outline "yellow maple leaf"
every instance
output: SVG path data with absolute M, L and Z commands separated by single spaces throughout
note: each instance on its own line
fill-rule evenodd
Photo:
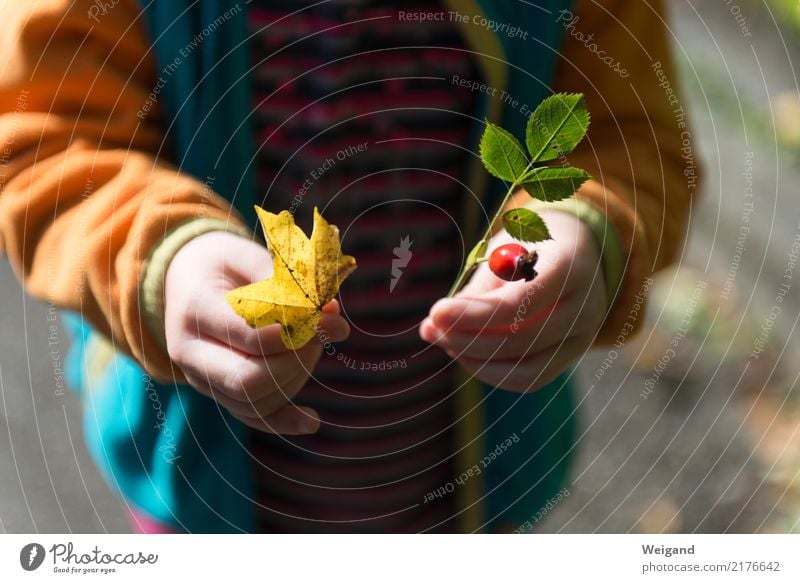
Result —
M 294 350 L 301 348 L 313 338 L 322 315 L 322 307 L 335 297 L 342 282 L 357 267 L 353 256 L 342 255 L 338 227 L 328 224 L 315 207 L 313 231 L 310 240 L 295 223 L 293 216 L 288 210 L 275 215 L 257 206 L 255 208 L 273 259 L 273 277 L 232 290 L 226 294 L 226 299 L 236 313 L 252 327 L 257 328 L 276 323 L 281 325 L 280 335 L 285 347 Z

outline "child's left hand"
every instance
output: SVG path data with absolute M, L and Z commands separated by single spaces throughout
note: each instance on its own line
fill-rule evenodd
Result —
M 553 239 L 534 246 L 539 252 L 536 280 L 507 282 L 495 276 L 484 262 L 478 267 L 469 283 L 455 298 L 438 300 L 420 327 L 421 338 L 443 349 L 475 377 L 491 385 L 517 392 L 533 391 L 553 380 L 590 347 L 602 323 L 607 306 L 606 293 L 598 246 L 590 229 L 578 218 L 560 211 L 540 212 L 550 230 Z M 489 252 L 503 244 L 515 241 L 503 230 L 490 241 Z

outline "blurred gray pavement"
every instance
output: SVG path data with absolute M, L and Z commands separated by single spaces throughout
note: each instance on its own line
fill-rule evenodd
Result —
M 70 389 L 62 387 L 54 366 L 65 353 L 68 344 L 65 333 L 59 329 L 51 335 L 48 306 L 24 295 L 6 260 L 0 261 L 0 296 L 3 305 L 0 311 L 0 532 L 17 533 L 48 532 L 60 533 L 129 532 L 128 523 L 121 503 L 105 484 L 87 453 L 82 436 L 81 418 L 77 399 Z

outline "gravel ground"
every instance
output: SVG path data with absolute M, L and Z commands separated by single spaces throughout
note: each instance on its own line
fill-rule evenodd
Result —
M 798 40 L 787 38 L 785 47 L 767 15 L 744 11 L 754 36 L 745 37 L 735 19 L 716 3 L 673 2 L 673 30 L 685 80 L 685 98 L 694 123 L 695 148 L 706 166 L 704 196 L 692 213 L 689 240 L 678 269 L 662 275 L 654 286 L 646 334 L 626 349 L 595 387 L 594 375 L 609 353 L 591 353 L 581 365 L 584 425 L 590 427 L 582 437 L 570 495 L 556 506 L 539 525 L 541 532 L 741 532 L 798 530 L 800 511 L 796 496 L 800 463 L 789 441 L 800 434 L 796 407 L 783 404 L 797 382 L 799 340 L 796 330 L 799 296 L 796 283 L 780 303 L 782 312 L 770 334 L 771 352 L 756 360 L 748 357 L 776 298 L 800 220 L 794 187 L 800 180 L 798 156 L 775 143 L 770 105 L 781 91 L 798 89 L 792 64 L 800 55 Z M 672 338 L 681 338 L 674 323 L 691 311 L 694 328 L 661 375 L 651 395 L 642 396 Z M 736 250 L 741 225 L 751 226 L 742 249 Z M 753 188 L 753 212 L 746 214 L 745 188 Z M 690 309 L 695 290 L 700 308 Z

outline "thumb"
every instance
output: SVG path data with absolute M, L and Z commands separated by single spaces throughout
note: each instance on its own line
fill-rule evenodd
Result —
M 451 299 L 440 300 L 432 307 L 430 315 L 433 325 L 442 330 L 480 331 L 489 328 L 506 328 L 516 321 L 518 314 L 523 308 L 526 314 L 533 314 L 539 304 L 544 308 L 546 292 L 533 282 L 504 282 L 499 286 L 485 290 L 480 293 L 467 295 L 466 291 Z
M 430 320 L 436 325 L 440 327 L 454 320 L 463 309 L 463 305 L 472 299 L 479 298 L 491 291 L 500 287 L 504 282 L 493 274 L 486 263 L 481 263 L 476 269 L 466 285 L 452 298 L 442 298 L 434 304 L 429 312 Z
M 478 266 L 465 286 L 457 293 L 455 297 L 476 297 L 501 286 L 505 282 L 493 274 L 489 268 L 488 263 L 485 262 L 478 265 Z

